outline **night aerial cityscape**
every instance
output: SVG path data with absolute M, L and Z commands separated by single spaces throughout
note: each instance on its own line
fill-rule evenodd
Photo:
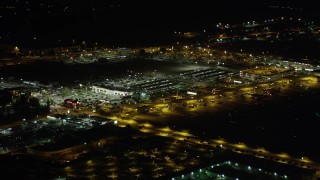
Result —
M 248 1 L 179 1 L 153 0 L 147 1 L 99 0 L 0 0 L 0 170 L 2 179 L 168 179 L 172 180 L 193 179 L 261 180 L 270 179 L 302 179 L 313 180 L 320 179 L 320 105 L 320 6 L 315 2 L 285 0 L 252 3 Z

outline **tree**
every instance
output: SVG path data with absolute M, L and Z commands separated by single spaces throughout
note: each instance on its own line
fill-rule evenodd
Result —
M 29 104 L 28 102 L 29 106 L 36 108 L 40 106 L 39 99 L 38 99 L 34 97 L 30 97 L 29 100 Z
M 146 55 L 146 51 L 143 49 L 139 50 L 138 56 L 139 55 L 141 57 L 145 57 Z
M 8 91 L 3 91 L 5 90 L 1 91 L 0 92 L 0 105 L 2 105 L 2 106 L 7 104 L 11 102 L 11 97 L 12 99 L 11 93 Z
M 50 101 L 48 97 L 47 101 L 47 105 L 46 108 L 47 112 L 50 112 Z
M 161 47 L 160 50 L 160 52 L 165 53 L 166 52 L 166 48 L 165 47 Z

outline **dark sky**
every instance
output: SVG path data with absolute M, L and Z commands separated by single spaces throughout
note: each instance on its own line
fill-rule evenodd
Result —
M 136 0 L 52 0 L 19 0 L 17 11 L 16 15 L 5 14 L 4 10 L 0 11 L 1 18 L 0 21 L 0 34 L 3 38 L 0 41 L 20 41 L 25 43 L 34 42 L 33 37 L 38 37 L 36 41 L 45 42 L 51 38 L 55 40 L 59 38 L 68 38 L 68 41 L 74 38 L 83 39 L 95 36 L 99 40 L 103 34 L 118 34 L 118 37 L 126 37 L 136 35 L 136 31 L 142 34 L 146 34 L 154 32 L 171 32 L 175 30 L 196 30 L 214 26 L 217 22 L 228 23 L 236 23 L 253 20 L 257 21 L 269 18 L 281 16 L 299 16 L 320 17 L 320 9 L 315 2 L 299 1 L 285 0 L 287 1 L 257 1 L 253 3 L 247 0 L 243 1 L 234 1 L 194 0 L 190 1 L 174 0 L 150 0 L 148 1 Z M 18 1 L 12 0 L 1 0 L 0 5 L 16 3 Z M 41 2 L 54 5 L 53 9 L 46 6 L 40 6 Z M 283 7 L 291 7 L 295 10 L 290 10 Z M 276 6 L 281 7 L 276 9 L 269 7 Z M 10 8 L 7 12 L 13 11 Z M 65 7 L 68 7 L 65 12 Z

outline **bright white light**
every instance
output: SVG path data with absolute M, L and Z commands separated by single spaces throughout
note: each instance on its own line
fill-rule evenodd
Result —
M 192 92 L 188 91 L 187 94 L 192 95 L 197 95 L 197 93 L 196 92 Z

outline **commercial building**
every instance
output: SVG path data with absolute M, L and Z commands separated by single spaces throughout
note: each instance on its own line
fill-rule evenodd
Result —
M 97 93 L 101 93 L 107 95 L 112 95 L 125 96 L 129 96 L 133 94 L 133 92 L 126 91 L 124 88 L 123 90 L 118 88 L 116 89 L 104 87 L 92 86 L 92 91 Z

